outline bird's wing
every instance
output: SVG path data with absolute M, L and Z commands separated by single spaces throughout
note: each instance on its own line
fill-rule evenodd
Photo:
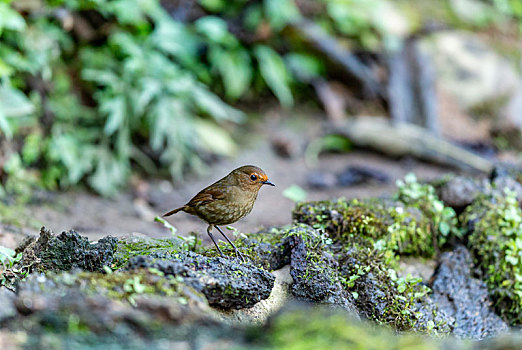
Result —
M 186 205 L 190 207 L 195 207 L 201 205 L 207 204 L 213 202 L 217 200 L 221 200 L 225 198 L 225 192 L 220 189 L 216 188 L 208 188 L 203 190 L 194 196 Z

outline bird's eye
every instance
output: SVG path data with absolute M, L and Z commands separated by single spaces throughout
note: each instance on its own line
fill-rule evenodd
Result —
M 257 176 L 254 174 L 253 174 L 250 176 L 251 180 L 256 181 L 257 180 Z

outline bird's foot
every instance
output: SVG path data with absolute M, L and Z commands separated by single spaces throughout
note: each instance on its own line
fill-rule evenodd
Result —
M 244 263 L 248 261 L 246 257 L 238 250 L 236 248 L 236 253 L 237 255 Z

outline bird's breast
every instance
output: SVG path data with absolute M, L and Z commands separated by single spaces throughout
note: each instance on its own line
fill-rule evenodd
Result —
M 257 196 L 257 191 L 256 193 L 241 191 L 231 191 L 229 198 L 222 200 L 217 200 L 206 205 L 201 206 L 197 208 L 198 216 L 208 222 L 209 224 L 222 225 L 232 224 L 250 213 L 253 208 L 254 203 Z

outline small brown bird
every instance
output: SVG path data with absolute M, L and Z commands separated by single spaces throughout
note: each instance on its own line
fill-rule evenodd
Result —
M 220 254 L 224 257 L 211 232 L 214 226 L 223 235 L 229 244 L 231 244 L 237 255 L 244 260 L 243 256 L 235 246 L 217 225 L 226 225 L 234 223 L 251 212 L 259 191 L 263 185 L 268 185 L 275 186 L 268 178 L 264 171 L 258 167 L 250 165 L 245 165 L 234 170 L 228 175 L 202 190 L 191 199 L 188 203 L 165 214 L 163 216 L 169 216 L 181 211 L 197 216 L 209 224 L 207 232 Z

